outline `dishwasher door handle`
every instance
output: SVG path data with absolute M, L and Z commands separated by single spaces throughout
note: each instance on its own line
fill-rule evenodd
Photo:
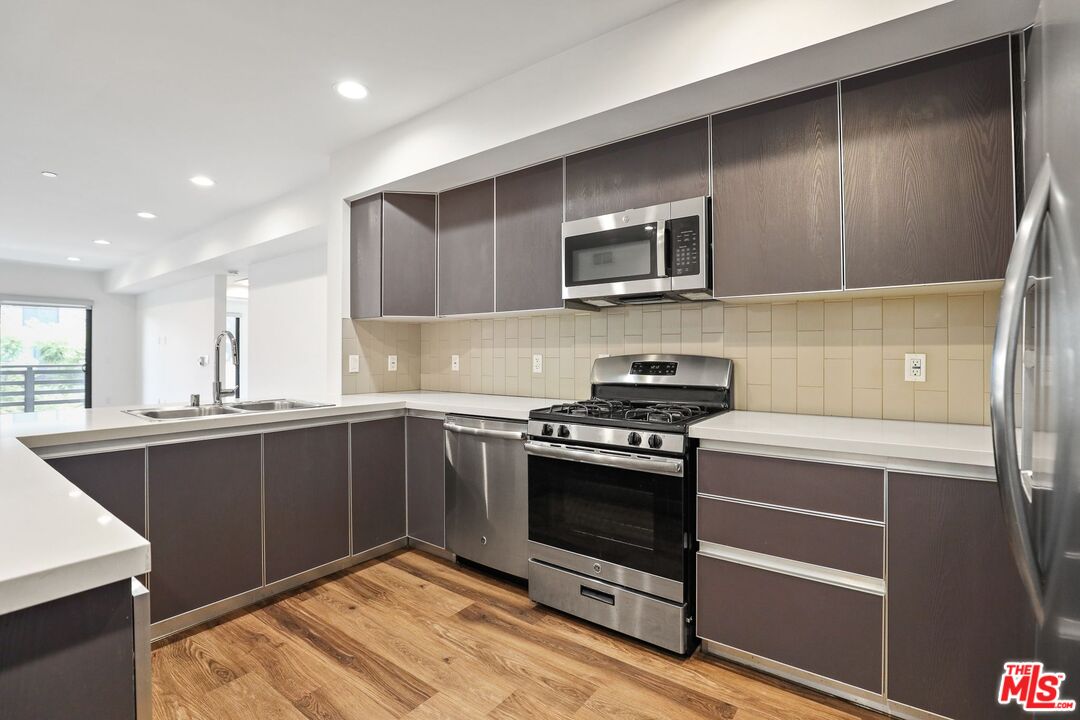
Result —
M 556 459 L 582 462 L 638 471 L 677 476 L 683 475 L 683 462 L 679 460 L 657 459 L 637 457 L 620 454 L 571 449 L 526 441 L 525 446 L 526 452 L 533 455 Z
M 513 440 L 524 440 L 526 436 L 526 431 L 513 431 L 486 429 L 476 428 L 458 425 L 451 422 L 444 422 L 443 428 L 448 431 L 463 434 L 494 439 Z

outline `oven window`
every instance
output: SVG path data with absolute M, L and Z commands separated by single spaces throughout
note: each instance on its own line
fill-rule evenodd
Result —
M 656 231 L 654 223 L 566 237 L 566 282 L 568 286 L 596 284 L 654 278 L 657 274 L 656 257 Z
M 529 456 L 529 538 L 533 541 L 674 580 L 683 582 L 684 482 L 681 478 L 583 463 Z

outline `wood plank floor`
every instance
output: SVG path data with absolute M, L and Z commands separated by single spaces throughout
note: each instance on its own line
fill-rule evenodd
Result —
M 698 654 L 684 660 L 533 604 L 523 588 L 415 551 L 404 551 L 351 569 L 160 644 L 153 650 L 154 720 L 275 720 L 279 719 L 360 720 L 462 718 L 552 718 L 558 720 L 666 720 L 672 718 L 762 720 L 867 720 L 885 717 Z

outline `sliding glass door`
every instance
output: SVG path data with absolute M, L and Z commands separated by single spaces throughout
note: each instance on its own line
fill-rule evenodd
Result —
M 90 377 L 90 340 L 92 329 L 91 308 L 54 305 L 0 302 L 0 413 L 31 412 L 50 409 L 90 407 L 91 388 Z

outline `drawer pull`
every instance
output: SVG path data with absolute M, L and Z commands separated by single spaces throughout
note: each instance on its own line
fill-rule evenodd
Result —
M 604 603 L 608 605 L 614 606 L 615 602 L 615 598 L 613 594 L 603 592 L 582 585 L 580 588 L 580 594 L 585 597 L 594 600 Z

